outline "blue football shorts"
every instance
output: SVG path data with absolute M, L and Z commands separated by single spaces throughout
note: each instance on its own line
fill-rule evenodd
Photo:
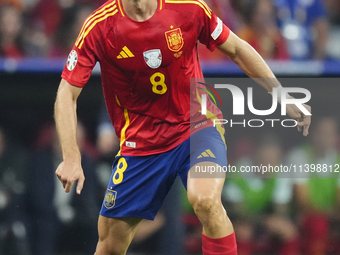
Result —
M 133 217 L 153 220 L 162 204 L 176 177 L 180 176 L 183 184 L 186 188 L 188 171 L 191 167 L 200 162 L 206 161 L 213 162 L 222 166 L 226 166 L 227 162 L 227 157 L 226 146 L 220 134 L 215 127 L 207 127 L 196 132 L 188 139 L 173 149 L 163 153 L 145 156 L 117 156 L 113 164 L 113 170 L 106 192 L 100 213 L 100 215 L 111 218 L 124 217 Z

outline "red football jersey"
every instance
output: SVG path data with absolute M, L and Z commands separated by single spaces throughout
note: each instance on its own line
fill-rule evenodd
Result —
M 217 16 L 215 16 L 203 0 L 159 0 L 157 12 L 149 19 L 142 22 L 135 21 L 128 17 L 122 7 L 121 0 L 109 1 L 88 17 L 70 54 L 61 77 L 74 86 L 83 87 L 87 81 L 96 62 L 100 63 L 103 90 L 108 111 L 117 135 L 121 141 L 121 155 L 149 155 L 167 151 L 177 146 L 189 137 L 190 133 L 205 127 L 212 126 L 212 118 L 223 118 L 220 111 L 208 98 L 207 109 L 207 115 L 201 115 L 201 95 L 203 91 L 194 87 L 205 87 L 198 84 L 190 85 L 190 79 L 203 77 L 199 62 L 197 51 L 197 40 L 203 43 L 211 51 L 227 40 L 230 31 Z

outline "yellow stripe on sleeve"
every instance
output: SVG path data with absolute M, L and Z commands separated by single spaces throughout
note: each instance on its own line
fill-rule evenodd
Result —
M 205 12 L 207 16 L 211 19 L 211 13 L 210 8 L 204 3 L 203 5 L 202 2 L 198 0 L 199 1 L 190 0 L 186 1 L 180 0 L 179 1 L 173 0 L 165 0 L 166 3 L 179 4 L 195 4 L 201 7 Z
M 212 11 L 208 5 L 209 4 L 206 4 L 204 0 L 198 0 L 199 2 L 203 4 L 210 13 L 212 12 Z
M 86 37 L 96 24 L 106 19 L 111 16 L 114 16 L 118 11 L 116 8 L 114 11 L 110 13 L 105 13 L 107 14 L 103 17 L 94 21 L 92 25 L 88 28 L 86 32 L 85 32 L 80 44 L 78 47 L 80 50 L 84 42 L 85 37 Z
M 118 5 L 120 12 L 123 17 L 125 16 L 123 10 L 121 6 L 121 2 L 120 1 L 122 0 L 118 0 Z
M 76 41 L 76 45 L 77 47 L 81 39 L 85 29 L 86 29 L 93 20 L 94 17 L 99 14 L 105 11 L 105 9 L 106 9 L 112 6 L 117 2 L 114 1 L 106 5 L 99 10 L 94 13 L 87 18 L 84 23 L 82 27 L 78 37 Z

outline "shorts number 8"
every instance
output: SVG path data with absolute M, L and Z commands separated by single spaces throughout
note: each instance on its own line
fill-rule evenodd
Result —
M 113 182 L 114 184 L 118 184 L 122 182 L 123 180 L 123 174 L 127 168 L 128 166 L 127 162 L 126 162 L 125 158 L 120 158 L 117 165 L 117 168 L 113 176 Z

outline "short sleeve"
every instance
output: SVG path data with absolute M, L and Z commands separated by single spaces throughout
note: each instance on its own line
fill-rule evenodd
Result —
M 209 50 L 213 51 L 216 47 L 224 43 L 228 38 L 230 33 L 230 29 L 224 24 L 223 23 L 221 19 L 217 17 L 214 13 L 209 10 L 210 11 L 204 11 L 202 10 L 200 14 L 200 18 L 203 24 L 202 29 L 200 32 L 199 37 L 199 41 L 206 46 Z
M 99 39 L 100 34 L 97 33 L 96 27 L 90 31 L 87 27 L 86 20 L 82 29 L 68 57 L 63 71 L 61 77 L 68 81 L 72 85 L 79 87 L 84 87 L 87 82 L 98 59 L 99 51 L 98 49 L 99 45 L 95 42 L 100 40 Z

